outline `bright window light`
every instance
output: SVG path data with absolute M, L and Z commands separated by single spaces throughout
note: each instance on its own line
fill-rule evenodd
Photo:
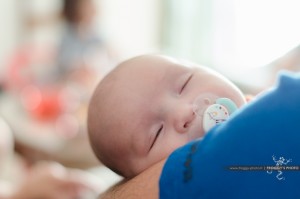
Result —
M 300 26 L 298 25 L 300 17 L 299 6 L 300 8 L 300 1 L 298 0 L 235 0 L 235 11 L 236 15 L 235 20 L 235 50 L 236 64 L 245 67 L 255 67 L 264 66 L 289 51 L 300 43 Z
M 300 44 L 300 28 L 299 24 L 300 14 L 299 10 L 300 4 L 300 0 L 188 0 L 184 1 L 172 0 L 164 1 L 165 14 L 163 26 L 163 47 L 166 52 L 172 55 L 182 57 L 217 68 L 223 71 L 242 71 L 267 65 L 293 48 Z

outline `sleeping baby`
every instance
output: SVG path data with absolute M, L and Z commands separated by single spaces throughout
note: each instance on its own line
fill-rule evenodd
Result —
M 215 125 L 226 121 L 234 111 L 245 103 L 245 98 L 239 89 L 225 77 L 212 70 L 205 67 L 179 61 L 169 57 L 157 55 L 142 55 L 123 62 L 108 74 L 98 85 L 91 100 L 88 113 L 88 129 L 91 145 L 96 155 L 102 163 L 117 173 L 127 178 L 132 178 L 169 155 L 176 149 L 195 139 L 200 138 Z

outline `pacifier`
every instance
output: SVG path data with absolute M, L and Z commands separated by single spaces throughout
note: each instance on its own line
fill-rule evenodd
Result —
M 196 115 L 200 117 L 202 117 L 202 125 L 205 133 L 209 131 L 210 129 L 216 125 L 224 122 L 228 120 L 231 114 L 238 109 L 237 106 L 231 99 L 227 98 L 221 98 L 213 94 L 207 93 L 203 93 L 205 94 L 202 94 L 196 98 L 193 104 L 193 110 Z

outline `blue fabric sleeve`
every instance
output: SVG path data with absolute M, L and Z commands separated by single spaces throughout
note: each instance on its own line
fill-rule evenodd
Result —
M 255 199 L 263 199 L 270 198 L 274 199 L 291 198 L 300 198 L 300 79 L 300 74 L 282 73 L 276 87 L 262 95 L 233 114 L 232 118 L 225 123 L 216 126 L 201 140 L 196 140 L 174 151 L 169 157 L 163 169 L 160 181 L 160 199 L 198 198 L 203 199 Z M 271 170 L 269 166 L 276 169 L 276 162 L 280 167 L 280 156 L 283 162 L 280 170 Z

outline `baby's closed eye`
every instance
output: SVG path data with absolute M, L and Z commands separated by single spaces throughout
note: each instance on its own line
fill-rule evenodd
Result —
M 152 142 L 150 147 L 149 150 L 150 151 L 153 147 L 157 139 L 162 131 L 163 127 L 163 125 L 161 125 L 155 134 L 155 135 Z

